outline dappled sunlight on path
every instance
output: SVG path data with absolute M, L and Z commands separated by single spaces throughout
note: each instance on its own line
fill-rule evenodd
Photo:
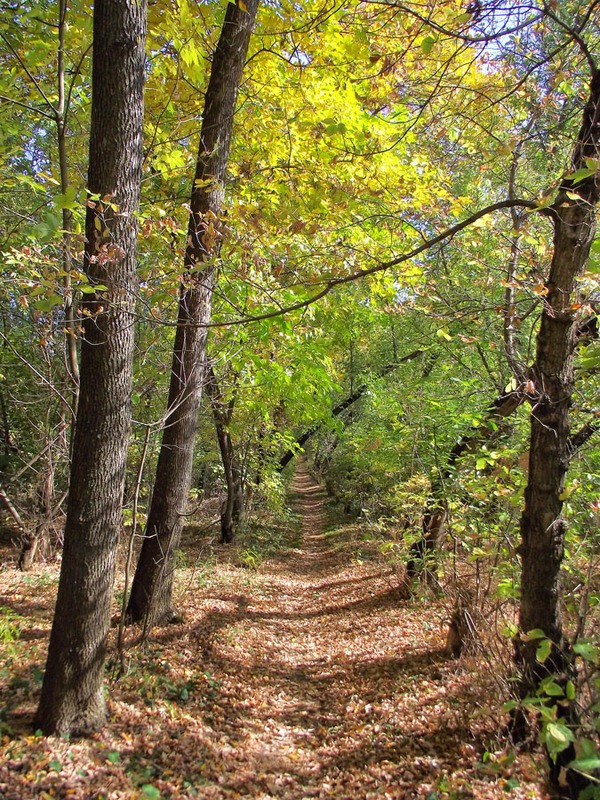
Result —
M 79 742 L 27 738 L 24 753 L 0 766 L 0 788 L 10 786 L 2 800 L 27 800 L 50 796 L 91 800 L 136 800 L 143 797 L 272 800 L 334 799 L 339 800 L 441 800 L 446 797 L 497 800 L 506 796 L 503 779 L 513 773 L 478 766 L 484 750 L 498 749 L 498 721 L 489 710 L 497 704 L 489 674 L 471 672 L 475 662 L 449 660 L 444 654 L 445 610 L 433 603 L 410 600 L 394 569 L 381 556 L 357 560 L 343 522 L 339 521 L 325 494 L 301 462 L 291 489 L 291 503 L 301 526 L 301 542 L 255 571 L 218 563 L 203 572 L 202 582 L 192 568 L 183 571 L 181 598 L 186 622 L 153 632 L 145 647 L 133 651 L 130 673 L 111 687 L 112 722 L 95 739 Z M 510 793 L 511 799 L 544 797 L 539 774 L 519 772 L 520 785 Z
M 425 798 L 445 782 L 453 782 L 462 797 L 493 797 L 484 779 L 484 791 L 475 796 L 464 771 L 476 761 L 470 717 L 479 711 L 478 690 L 472 687 L 467 673 L 443 656 L 444 632 L 435 614 L 405 601 L 396 574 L 381 560 L 363 564 L 353 561 L 328 533 L 329 513 L 325 492 L 300 463 L 292 488 L 290 501 L 302 524 L 302 545 L 268 564 L 258 577 L 258 586 L 237 597 L 221 596 L 219 610 L 200 619 L 192 633 L 211 673 L 222 683 L 213 708 L 215 729 L 226 748 L 228 767 L 215 786 L 205 788 L 205 797 L 308 798 Z

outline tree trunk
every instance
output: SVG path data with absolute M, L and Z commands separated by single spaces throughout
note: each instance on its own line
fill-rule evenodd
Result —
M 92 86 L 92 106 L 84 267 L 91 283 L 106 286 L 86 298 L 82 319 L 84 331 L 81 348 L 80 402 L 77 415 L 62 566 L 45 676 L 35 726 L 48 734 L 86 733 L 102 726 L 106 713 L 103 680 L 106 640 L 108 636 L 116 550 L 121 522 L 121 507 L 130 424 L 130 403 L 133 350 L 133 301 L 136 289 L 136 249 L 137 227 L 134 215 L 139 203 L 142 157 L 143 92 L 145 61 L 146 4 L 143 0 L 96 0 L 94 7 L 94 40 Z
M 322 424 L 320 423 L 307 430 L 297 438 L 294 447 L 286 451 L 279 460 L 278 467 L 278 471 L 282 472 L 285 468 L 311 437 L 315 435 L 321 428 Z M 333 408 L 331 412 L 331 417 L 337 417 L 363 397 L 369 387 L 368 384 L 363 384 L 355 390 L 351 389 L 351 394 Z M 379 372 L 377 377 L 382 378 L 394 371 L 402 364 L 410 361 L 422 356 L 424 351 L 418 349 L 388 365 Z
M 216 279 L 226 167 L 228 162 L 236 101 L 252 29 L 256 18 L 258 0 L 249 0 L 241 7 L 229 2 L 218 44 L 215 51 L 206 95 L 197 165 L 192 195 L 184 269 L 185 278 L 181 287 L 178 319 L 171 372 L 167 411 L 146 532 L 133 583 L 127 611 L 129 621 L 147 620 L 148 624 L 163 624 L 173 618 L 172 601 L 174 554 L 179 544 L 191 481 L 193 450 L 206 350 L 207 328 L 211 313 L 212 296 Z
M 222 395 L 212 365 L 206 369 L 206 390 L 210 401 L 224 473 L 226 485 L 226 497 L 221 509 L 221 543 L 228 544 L 234 541 L 237 528 L 243 516 L 244 502 L 244 495 L 242 475 L 229 430 L 235 405 L 235 393 L 227 403 Z
M 71 275 L 73 268 L 72 246 L 73 232 L 73 214 L 70 208 L 62 208 L 62 239 L 64 282 L 65 352 L 65 360 L 67 371 L 67 385 L 71 396 L 72 422 L 74 423 L 77 411 L 80 375 L 77 351 L 77 328 Z M 68 133 L 66 121 L 69 110 L 67 100 L 68 95 L 65 84 L 66 73 L 65 68 L 65 36 L 67 29 L 68 0 L 59 0 L 58 38 L 59 42 L 57 72 L 57 103 L 55 109 L 55 120 L 57 132 L 58 162 L 60 178 L 61 194 L 66 195 L 70 186 L 68 165 L 67 146 Z
M 226 481 L 226 497 L 221 512 L 221 543 L 226 544 L 234 542 L 238 526 L 242 520 L 244 505 L 244 495 L 242 478 L 229 431 L 218 422 L 216 424 L 221 456 L 224 468 Z
M 565 177 L 553 207 L 554 231 L 554 251 L 546 288 L 541 324 L 537 338 L 536 357 L 533 373 L 537 397 L 531 416 L 529 479 L 525 494 L 525 505 L 520 522 L 522 567 L 520 617 L 520 628 L 524 632 L 540 628 L 553 644 L 550 656 L 542 665 L 536 659 L 536 642 L 519 642 L 517 649 L 517 658 L 523 674 L 521 689 L 524 696 L 535 692 L 544 676 L 555 673 L 560 676 L 568 675 L 571 654 L 563 634 L 561 614 L 562 591 L 560 574 L 567 523 L 561 515 L 566 474 L 572 456 L 569 411 L 572 401 L 574 378 L 573 356 L 577 337 L 576 304 L 577 278 L 584 272 L 596 228 L 596 207 L 599 195 L 599 172 L 575 183 Z M 586 168 L 586 159 L 598 159 L 600 139 L 600 73 L 594 72 L 590 86 L 590 92 L 572 161 L 573 171 Z M 563 769 L 568 786 L 561 786 L 561 796 L 576 798 L 581 787 L 581 776 L 565 767 L 573 757 L 573 747 L 562 752 L 553 771 L 554 778 Z M 569 717 L 569 710 L 560 712 Z

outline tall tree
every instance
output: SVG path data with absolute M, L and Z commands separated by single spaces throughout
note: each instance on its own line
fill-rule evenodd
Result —
M 572 455 L 569 412 L 574 392 L 574 353 L 577 331 L 578 293 L 577 280 L 585 270 L 596 229 L 596 208 L 600 195 L 600 72 L 592 62 L 588 98 L 573 154 L 571 172 L 564 178 L 552 207 L 554 252 L 547 280 L 533 372 L 537 400 L 531 415 L 529 474 L 520 526 L 521 534 L 522 580 L 520 610 L 520 625 L 523 632 L 540 629 L 552 643 L 551 655 L 541 664 L 536 657 L 536 641 L 524 641 L 518 649 L 518 656 L 523 668 L 522 692 L 535 692 L 543 678 L 550 674 L 568 675 L 571 654 L 563 632 L 561 606 L 562 602 L 561 573 L 567 524 L 562 515 L 566 475 Z M 581 788 L 581 778 L 572 770 L 567 770 L 567 777 L 561 775 L 563 796 L 577 797 Z M 555 776 L 558 781 L 560 770 L 574 757 L 572 747 L 561 754 Z
M 103 680 L 106 640 L 109 629 L 111 601 L 130 426 L 130 404 L 133 351 L 133 305 L 136 288 L 136 222 L 142 162 L 143 96 L 145 62 L 146 0 L 97 0 L 94 5 L 93 79 L 84 268 L 95 290 L 82 305 L 83 335 L 81 349 L 80 400 L 77 415 L 61 575 L 41 698 L 35 724 L 46 733 L 85 733 L 102 726 L 106 713 Z
M 258 0 L 237 4 L 229 3 L 214 55 L 206 94 L 199 149 L 191 198 L 183 281 L 181 288 L 166 417 L 145 536 L 132 587 L 127 612 L 130 621 L 146 619 L 151 623 L 165 623 L 173 616 L 172 599 L 174 553 L 179 543 L 191 480 L 193 450 L 206 350 L 207 328 L 211 316 L 212 298 L 218 271 L 218 258 L 222 233 L 222 210 L 236 103 L 252 30 L 256 19 Z

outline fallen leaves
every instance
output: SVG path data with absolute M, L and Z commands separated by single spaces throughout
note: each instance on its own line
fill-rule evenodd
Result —
M 543 775 L 529 757 L 511 759 L 497 745 L 498 722 L 485 709 L 498 706 L 494 682 L 474 662 L 468 670 L 443 656 L 444 634 L 438 623 L 441 610 L 430 600 L 427 604 L 401 600 L 384 560 L 354 562 L 348 548 L 338 546 L 344 530 L 334 538 L 323 534 L 326 521 L 323 497 L 307 475 L 300 474 L 295 504 L 303 518 L 304 540 L 302 548 L 286 552 L 256 573 L 221 563 L 199 581 L 192 569 L 183 570 L 181 606 L 185 608 L 186 623 L 155 631 L 145 645 L 128 651 L 129 672 L 110 686 L 111 721 L 103 731 L 90 739 L 73 741 L 29 735 L 23 723 L 31 720 L 40 685 L 32 673 L 43 665 L 43 652 L 25 639 L 12 642 L 13 656 L 0 673 L 0 686 L 11 710 L 0 722 L 6 727 L 0 750 L 0 796 L 5 800 L 72 798 L 76 800 L 140 800 L 162 798 L 222 800 L 233 798 L 297 800 L 308 798 L 344 800 L 440 800 L 458 797 L 491 800 L 544 797 Z M 25 621 L 22 631 L 42 626 L 47 632 L 52 606 L 52 591 L 44 592 L 36 613 L 27 611 L 30 598 L 22 577 L 6 570 L 0 574 L 0 590 Z

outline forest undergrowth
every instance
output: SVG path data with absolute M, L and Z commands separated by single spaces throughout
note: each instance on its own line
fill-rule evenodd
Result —
M 33 731 L 32 722 L 40 687 L 58 577 L 57 564 L 37 565 L 31 573 L 18 573 L 9 539 L 3 543 L 0 577 L 0 692 L 0 797 L 4 800 L 75 798 L 85 800 L 151 798 L 357 799 L 546 798 L 543 762 L 529 753 L 517 754 L 500 736 L 504 720 L 493 667 L 471 654 L 454 660 L 445 653 L 447 613 L 442 603 L 429 594 L 411 598 L 397 571 L 379 552 L 357 553 L 351 527 L 336 517 L 323 492 L 302 465 L 292 486 L 291 501 L 297 520 L 286 524 L 286 546 L 262 563 L 254 550 L 213 547 L 207 563 L 206 546 L 188 537 L 179 568 L 181 624 L 153 631 L 142 644 L 139 628 L 126 629 L 125 671 L 120 677 L 115 627 L 109 664 L 110 724 L 89 739 L 45 738 Z

